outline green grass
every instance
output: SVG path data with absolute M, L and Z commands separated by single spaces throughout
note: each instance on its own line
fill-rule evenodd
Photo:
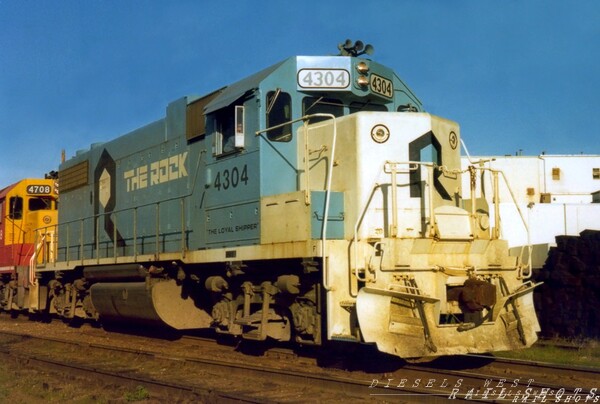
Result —
M 495 356 L 515 359 L 519 359 L 553 363 L 594 367 L 600 368 L 600 341 L 594 341 L 575 342 L 559 340 L 554 340 L 536 344 L 530 348 L 521 350 L 502 352 L 495 352 Z
M 147 399 L 151 396 L 150 395 L 148 391 L 145 387 L 141 386 L 137 386 L 136 390 L 132 392 L 126 393 L 125 398 L 126 401 L 131 402 L 138 401 L 142 401 Z

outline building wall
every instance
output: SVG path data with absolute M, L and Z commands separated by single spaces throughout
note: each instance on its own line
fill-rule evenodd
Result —
M 470 158 L 473 162 L 481 159 L 490 160 L 485 166 L 497 170 L 503 171 L 508 180 L 514 196 L 518 202 L 532 203 L 592 203 L 592 193 L 600 190 L 600 155 L 541 155 L 539 156 L 475 156 Z M 505 202 L 511 202 L 512 198 L 508 187 L 501 180 L 500 193 L 500 201 Z M 466 175 L 463 179 L 463 194 L 466 198 L 469 194 L 469 179 Z M 463 170 L 467 168 L 470 160 L 463 156 L 462 161 Z M 491 183 L 491 178 L 488 173 L 484 180 L 488 188 Z
M 508 240 L 512 253 L 520 256 L 522 246 L 533 244 L 532 263 L 535 268 L 541 268 L 545 262 L 549 248 L 556 245 L 555 236 L 577 236 L 584 230 L 600 230 L 600 204 L 594 203 L 592 194 L 597 195 L 600 188 L 600 156 L 581 155 L 540 156 L 471 157 L 472 161 L 494 159 L 485 165 L 503 172 L 509 185 L 501 178 L 499 187 L 500 195 L 501 237 Z M 490 206 L 490 214 L 491 226 L 495 226 L 491 175 L 487 172 L 483 179 L 478 176 L 477 181 L 484 181 L 486 190 L 485 196 Z M 463 198 L 470 197 L 469 176 L 463 176 Z M 462 157 L 463 170 L 469 166 L 469 159 Z M 525 250 L 524 258 L 529 254 Z

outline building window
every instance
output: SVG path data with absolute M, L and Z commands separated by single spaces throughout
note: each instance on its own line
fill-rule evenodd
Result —
M 552 179 L 555 180 L 560 180 L 560 168 L 554 167 L 556 168 L 552 168 Z
M 594 179 L 596 180 L 600 179 L 600 168 L 593 168 L 593 174 L 592 172 L 593 178 Z

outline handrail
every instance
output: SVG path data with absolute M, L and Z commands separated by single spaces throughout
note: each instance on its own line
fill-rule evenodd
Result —
M 158 202 L 157 204 L 156 202 L 155 227 L 155 251 L 156 257 L 158 260 L 159 254 L 159 250 L 160 244 L 159 240 L 160 232 L 160 202 Z
M 83 225 L 85 220 L 91 220 L 107 214 L 119 214 L 130 210 L 134 210 L 134 227 L 133 231 L 134 247 L 134 256 L 137 257 L 137 209 L 150 206 L 156 203 L 162 203 L 177 200 L 181 200 L 182 212 L 182 257 L 185 253 L 185 224 L 184 199 L 193 195 L 196 187 L 197 179 L 200 168 L 201 156 L 206 153 L 206 150 L 201 150 L 198 157 L 191 188 L 187 194 L 169 198 L 161 201 L 144 204 L 129 208 L 115 210 L 111 212 L 98 214 L 61 223 L 56 227 L 66 225 L 67 238 L 65 257 L 65 262 L 69 263 L 70 259 L 70 224 L 81 222 L 80 235 L 82 235 L 84 229 Z M 80 250 L 81 264 L 84 264 L 84 241 L 82 236 L 80 238 Z M 116 237 L 113 237 L 115 245 L 116 247 Z M 47 226 L 36 230 L 50 227 Z M 100 239 L 96 236 L 96 240 Z M 99 258 L 98 250 L 96 250 Z M 115 257 L 116 260 L 116 253 L 114 253 Z M 117 226 L 114 227 L 116 231 Z
M 329 167 L 327 173 L 324 216 L 321 238 L 321 252 L 323 256 L 323 288 L 327 291 L 331 291 L 331 286 L 329 285 L 327 247 L 327 227 L 330 201 L 331 187 L 333 172 L 337 135 L 337 124 L 336 117 L 332 114 L 320 113 L 306 115 L 301 117 L 284 123 L 260 130 L 255 132 L 256 136 L 281 127 L 302 121 L 306 123 L 313 118 L 323 117 L 333 120 L 333 135 Z M 309 171 L 307 164 L 308 158 L 308 133 L 305 126 L 304 146 L 305 152 L 305 167 L 304 174 L 306 177 L 306 190 L 307 196 L 306 203 L 310 204 L 310 192 L 308 179 Z
M 46 237 L 46 233 L 43 233 L 39 242 L 34 250 L 32 255 L 30 259 L 29 268 L 29 285 L 35 286 L 37 282 L 36 281 L 35 273 L 37 256 L 38 256 L 39 252 L 43 246 L 44 241 Z M 37 237 L 37 231 L 36 233 L 36 239 Z
M 427 186 L 427 190 L 429 209 L 429 236 L 435 236 L 435 225 L 436 221 L 435 214 L 434 202 L 433 198 L 434 170 L 436 166 L 426 165 L 425 166 L 427 169 L 428 180 L 426 184 Z
M 37 262 L 41 251 L 45 252 L 42 256 L 42 261 L 40 265 L 44 265 L 55 262 L 55 250 L 56 244 L 55 236 L 57 232 L 57 224 L 52 225 L 39 228 L 33 230 L 34 234 L 34 244 L 33 253 L 29 261 L 29 283 L 34 286 L 37 284 L 36 275 Z M 49 241 L 45 240 L 49 237 Z
M 335 157 L 335 153 L 337 136 L 337 125 L 335 116 L 331 114 L 315 114 L 333 119 L 333 132 L 332 147 L 330 159 L 330 165 L 327 174 L 326 196 L 325 201 L 324 217 L 322 231 L 322 249 L 324 266 L 323 273 L 323 288 L 328 291 L 332 289 L 329 284 L 328 275 L 328 258 L 326 252 L 327 224 L 328 224 L 330 203 L 331 187 Z M 305 142 L 308 142 L 306 138 L 305 136 Z
M 480 167 L 475 169 L 488 170 L 497 178 L 494 187 L 495 196 L 494 194 L 495 220 L 497 216 L 496 226 L 499 238 L 499 225 L 500 220 L 499 211 L 499 199 L 498 190 L 497 175 L 499 172 L 502 176 L 515 206 L 524 226 L 527 236 L 528 259 L 527 268 L 527 274 L 520 273 L 523 279 L 529 279 L 532 275 L 532 252 L 533 248 L 531 244 L 529 227 L 519 207 L 513 192 L 507 179 L 503 171 L 483 167 L 483 164 L 495 161 L 495 158 L 485 159 L 481 159 L 476 162 L 472 160 L 465 143 L 461 138 L 460 140 L 461 144 L 466 154 L 466 155 L 469 162 L 473 167 L 477 162 Z M 522 246 L 519 258 L 521 262 L 525 246 Z M 474 199 L 474 195 L 470 196 Z
M 390 231 L 390 237 L 396 237 L 398 232 L 398 225 L 397 202 L 397 174 L 396 165 L 392 163 L 391 168 L 391 176 L 392 198 L 392 225 Z
M 497 179 L 499 173 L 500 173 L 509 190 L 514 203 L 520 215 L 528 235 L 530 230 L 526 224 L 522 213 L 517 204 L 513 193 L 503 172 L 482 167 L 470 167 L 465 170 L 449 170 L 444 166 L 438 166 L 432 163 L 426 162 L 411 161 L 405 162 L 396 162 L 386 161 L 377 172 L 371 187 L 371 192 L 359 211 L 354 227 L 354 235 L 352 239 L 353 247 L 354 275 L 357 280 L 364 282 L 368 282 L 366 268 L 364 276 L 359 273 L 360 266 L 358 262 L 358 236 L 359 230 L 371 202 L 376 189 L 382 187 L 377 181 L 382 172 L 392 176 L 392 228 L 389 230 L 392 237 L 397 236 L 398 225 L 397 220 L 397 197 L 396 190 L 397 182 L 394 177 L 400 173 L 405 174 L 415 170 L 420 166 L 425 166 L 428 170 L 427 182 L 430 188 L 428 193 L 429 201 L 428 205 L 431 225 L 434 223 L 433 190 L 431 185 L 433 182 L 433 173 L 436 168 L 446 173 L 459 174 L 470 172 L 473 179 L 475 178 L 475 170 L 488 170 L 495 174 L 496 180 L 493 187 L 496 191 L 494 199 L 496 222 L 496 238 L 499 238 L 500 233 L 499 200 L 498 191 L 499 185 Z M 531 267 L 531 247 L 529 244 L 529 252 L 528 273 L 521 272 L 520 276 L 524 279 L 530 278 L 532 274 Z M 398 172 L 397 165 L 405 164 L 409 166 L 407 172 Z M 472 190 L 472 215 L 474 207 L 474 194 Z M 520 261 L 522 261 L 522 250 Z M 356 297 L 353 292 L 351 296 Z M 488 162 L 483 160 L 480 163 Z M 475 185 L 471 184 L 472 189 Z M 376 271 L 374 280 L 376 280 Z M 518 271 L 522 271 L 521 267 Z
M 521 271 L 520 277 L 523 279 L 529 279 L 532 275 L 532 246 L 530 240 L 530 231 L 529 226 L 518 203 L 508 180 L 505 174 L 502 170 L 498 170 L 487 167 L 481 166 L 481 164 L 494 160 L 482 160 L 479 167 L 471 165 L 468 170 L 472 169 L 491 172 L 492 180 L 494 212 L 495 230 L 493 237 L 497 239 L 501 237 L 501 223 L 500 208 L 499 185 L 498 176 L 500 175 L 509 192 L 509 194 L 520 218 L 527 235 L 527 245 L 521 247 L 521 251 L 519 255 L 519 261 L 523 262 L 523 254 L 526 246 L 528 249 L 528 258 L 526 266 L 526 272 L 522 272 L 522 268 L 518 269 Z M 470 198 L 474 198 L 473 193 Z
M 372 199 L 373 193 L 380 185 L 377 180 L 383 172 L 392 176 L 391 180 L 392 188 L 392 206 L 395 198 L 397 202 L 397 180 L 395 177 L 399 174 L 408 174 L 412 171 L 417 170 L 419 166 L 424 166 L 428 168 L 428 181 L 431 179 L 434 168 L 442 168 L 433 163 L 429 162 L 410 161 L 402 162 L 385 161 L 377 172 L 371 186 L 371 192 L 360 210 L 354 225 L 354 235 L 352 239 L 354 260 L 354 276 L 360 281 L 367 282 L 366 273 L 365 277 L 361 277 L 359 272 L 358 257 L 358 232 Z M 389 233 L 393 233 L 394 227 L 397 233 L 397 208 L 392 207 L 392 228 Z M 408 165 L 407 171 L 399 171 L 397 167 L 400 165 Z M 430 215 L 433 215 L 432 206 L 432 201 L 430 201 Z M 429 199 L 432 200 L 432 190 L 430 190 Z
M 179 199 L 181 227 L 181 253 L 184 257 L 186 249 L 186 242 L 185 235 L 186 231 L 185 224 L 187 216 L 185 210 L 185 200 L 186 196 L 173 197 L 160 201 L 147 203 L 140 205 L 97 214 L 63 222 L 55 225 L 42 227 L 34 230 L 40 232 L 51 227 L 56 227 L 56 234 L 61 229 L 65 229 L 66 233 L 66 243 L 64 246 L 64 261 L 68 263 L 73 259 L 80 262 L 83 266 L 85 258 L 85 242 L 84 231 L 86 222 L 90 222 L 95 223 L 95 241 L 93 247 L 93 251 L 96 257 L 90 256 L 89 259 L 95 258 L 96 262 L 100 263 L 101 256 L 100 251 L 100 228 L 101 218 L 110 216 L 113 222 L 112 237 L 112 257 L 107 254 L 105 258 L 114 258 L 115 262 L 119 256 L 118 251 L 118 241 L 119 227 L 117 223 L 117 216 L 125 214 L 130 214 L 132 230 L 133 249 L 132 253 L 136 258 L 139 254 L 138 247 L 138 209 L 155 206 L 155 250 L 156 260 L 160 255 L 160 204 L 177 202 Z M 71 227 L 79 223 L 79 251 L 76 258 L 71 258 L 71 248 L 73 247 L 71 241 Z M 58 260 L 58 251 L 55 255 Z
M 516 208 L 522 221 L 522 222 L 527 234 L 528 244 L 528 253 L 527 274 L 521 273 L 521 277 L 524 279 L 529 279 L 532 275 L 532 246 L 530 242 L 530 232 L 529 227 L 519 206 L 517 202 L 511 187 L 503 171 L 499 170 L 498 171 L 502 176 Z M 522 260 L 522 256 L 524 251 L 524 246 L 521 249 L 520 259 Z

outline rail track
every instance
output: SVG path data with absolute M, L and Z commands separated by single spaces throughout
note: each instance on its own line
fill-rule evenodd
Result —
M 164 339 L 110 332 L 85 326 L 79 329 L 72 329 L 63 324 L 41 324 L 33 322 L 19 322 L 20 326 L 0 316 L 1 353 L 15 361 L 42 369 L 87 376 L 89 380 L 100 380 L 109 385 L 118 383 L 144 387 L 155 399 L 168 398 L 175 401 L 284 402 L 305 402 L 317 399 L 323 402 L 387 401 L 412 403 L 417 402 L 443 402 L 452 399 L 480 402 L 540 402 L 544 397 L 547 401 L 574 402 L 575 397 L 581 402 L 599 402 L 600 369 L 574 368 L 545 364 L 503 360 L 482 356 L 462 356 L 441 358 L 425 363 L 409 363 L 366 349 L 344 354 L 323 355 L 314 350 L 290 349 L 279 347 L 237 346 L 219 343 L 212 339 L 189 336 L 168 336 Z

